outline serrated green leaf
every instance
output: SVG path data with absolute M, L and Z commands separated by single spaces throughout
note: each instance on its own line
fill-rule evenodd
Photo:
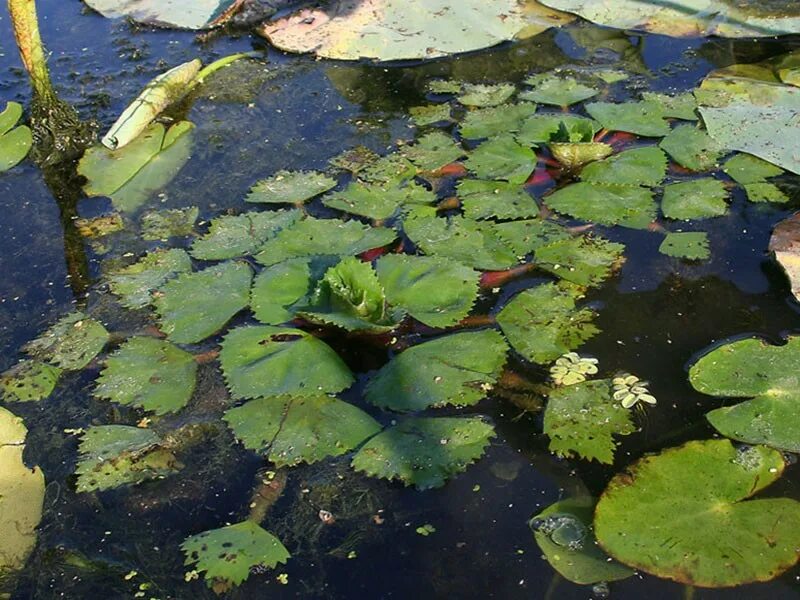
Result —
M 434 131 L 421 137 L 412 145 L 403 148 L 402 152 L 405 157 L 418 168 L 423 171 L 435 171 L 463 157 L 466 153 L 460 145 L 454 141 L 451 136 L 439 131 Z
M 106 365 L 98 380 L 94 393 L 96 397 L 154 412 L 159 415 L 180 410 L 189 402 L 194 390 L 198 365 L 193 356 L 168 342 L 154 338 L 140 337 L 132 337 L 106 360 Z
M 660 107 L 662 112 L 665 117 L 691 121 L 697 121 L 699 118 L 696 113 L 697 109 L 697 102 L 693 94 L 690 92 L 674 95 L 670 95 L 651 92 L 642 92 L 642 99 L 646 102 L 654 104 Z
M 531 103 L 520 103 L 476 110 L 467 113 L 459 129 L 461 136 L 467 139 L 477 139 L 488 138 L 500 134 L 519 131 L 524 120 L 536 112 L 536 105 Z
M 596 237 L 579 237 L 562 239 L 536 249 L 535 256 L 537 266 L 554 274 L 564 280 L 583 286 L 594 286 L 599 284 L 607 278 L 623 261 L 624 245 Z
M 661 253 L 671 257 L 688 259 L 689 260 L 704 260 L 710 258 L 710 253 L 708 235 L 704 232 L 680 232 L 676 233 L 668 233 L 659 248 Z
M 577 348 L 587 340 L 597 334 L 599 330 L 592 322 L 596 315 L 591 309 L 577 309 L 576 302 L 581 296 L 577 290 L 566 289 L 554 283 L 546 283 L 524 291 L 514 297 L 497 315 L 497 322 L 513 348 L 529 361 L 541 364 L 545 364 Z
M 236 436 L 246 448 L 258 452 L 278 467 L 297 465 L 302 462 L 312 463 L 348 452 L 381 430 L 381 426 L 363 411 L 343 401 L 323 395 L 306 397 L 283 396 L 257 399 L 227 411 L 224 417 Z
M 412 180 L 418 172 L 417 166 L 415 166 L 399 152 L 395 152 L 378 158 L 366 166 L 358 172 L 358 177 L 364 182 L 383 185 L 391 184 L 396 184 Z
M 65 370 L 79 370 L 83 368 L 100 353 L 109 339 L 109 335 L 105 328 L 97 321 L 80 312 L 73 312 L 62 318 L 38 338 L 24 345 L 23 350 L 35 359 L 51 364 Z
M 300 172 L 280 171 L 271 177 L 258 181 L 251 189 L 245 200 L 252 203 L 280 204 L 284 203 L 299 204 L 306 202 L 336 186 L 336 180 L 318 172 Z
M 687 124 L 675 128 L 661 141 L 660 146 L 666 152 L 680 165 L 693 171 L 705 171 L 715 168 L 724 152 L 721 146 L 716 142 L 704 131 L 692 125 Z
M 234 398 L 244 399 L 285 394 L 304 397 L 327 393 L 338 393 L 353 384 L 353 377 L 349 369 L 329 346 L 302 330 L 268 326 L 246 326 L 233 329 L 225 336 L 220 354 L 220 361 L 223 373 Z
M 746 184 L 743 186 L 749 201 L 757 203 L 765 202 L 782 203 L 787 203 L 790 199 L 780 188 L 773 184 L 768 182 Z
M 432 80 L 428 82 L 427 87 L 428 91 L 433 94 L 456 94 L 460 93 L 463 87 L 463 82 L 454 80 Z
M 429 105 L 412 107 L 408 110 L 411 117 L 411 121 L 418 127 L 423 127 L 442 122 L 452 121 L 451 112 L 451 108 L 449 104 L 435 104 Z
M 290 227 L 301 218 L 301 213 L 298 209 L 258 212 L 249 212 L 239 215 L 225 215 L 212 220 L 208 233 L 194 242 L 191 253 L 194 258 L 202 260 L 222 260 L 242 257 L 254 254 L 270 239 L 280 231 Z
M 562 77 L 548 73 L 530 77 L 524 82 L 534 88 L 520 94 L 520 99 L 529 100 L 543 104 L 559 106 L 569 106 L 588 99 L 597 95 L 599 91 L 592 87 L 585 85 L 570 77 Z
M 26 402 L 44 400 L 50 396 L 62 372 L 60 368 L 34 360 L 23 360 L 0 375 L 0 391 L 6 402 Z
M 291 259 L 263 269 L 255 278 L 253 284 L 250 303 L 256 319 L 262 323 L 270 325 L 276 325 L 284 323 L 292 319 L 296 313 L 298 306 L 310 291 L 312 279 L 309 259 Z
M 530 148 L 518 144 L 511 135 L 495 137 L 484 142 L 473 151 L 465 162 L 465 166 L 478 177 L 482 179 L 497 179 L 516 184 L 523 184 L 535 168 L 537 161 L 536 155 Z
M 151 302 L 151 296 L 152 292 L 177 275 L 191 271 L 192 265 L 189 255 L 183 249 L 157 249 L 148 253 L 140 260 L 126 267 L 108 273 L 109 289 L 120 298 L 120 302 L 123 306 L 134 309 L 143 308 Z
M 327 207 L 376 220 L 383 220 L 388 219 L 407 204 L 433 204 L 437 196 L 422 186 L 411 181 L 403 183 L 382 185 L 378 184 L 369 184 L 353 181 L 343 190 L 325 197 L 322 202 Z
M 172 237 L 183 237 L 191 235 L 194 230 L 194 226 L 199 214 L 199 209 L 194 206 L 184 208 L 150 211 L 143 214 L 141 220 L 141 235 L 144 240 L 166 240 Z
M 630 417 L 630 412 L 612 397 L 611 380 L 595 380 L 557 388 L 550 393 L 544 415 L 544 433 L 550 437 L 550 450 L 562 457 L 578 456 L 587 460 L 596 460 L 601 463 L 612 464 L 617 443 L 614 437 L 632 434 L 636 429 Z
M 527 220 L 499 223 L 494 226 L 494 230 L 503 241 L 510 246 L 516 255 L 523 256 L 535 251 L 539 248 L 559 240 L 571 238 L 572 236 L 566 228 L 556 223 L 542 219 L 531 219 Z
M 464 418 L 410 418 L 374 437 L 354 456 L 352 464 L 355 469 L 376 477 L 399 480 L 408 486 L 412 485 L 421 490 L 443 486 L 449 478 L 465 470 L 472 463 L 480 458 L 494 433 L 493 427 L 478 417 Z
M 580 176 L 583 181 L 601 184 L 655 186 L 661 183 L 666 175 L 667 167 L 667 160 L 665 154 L 657 148 L 651 146 L 627 150 L 604 160 L 597 161 L 587 165 L 581 172 Z
M 377 276 L 385 291 L 387 301 L 392 305 L 407 311 L 412 317 L 431 327 L 447 327 L 455 324 L 467 316 L 478 296 L 479 273 L 471 268 L 444 257 L 413 256 L 401 254 L 392 254 L 380 258 L 376 264 Z
M 768 178 L 774 177 L 784 173 L 783 169 L 772 164 L 758 157 L 742 153 L 737 153 L 723 164 L 723 171 L 738 183 L 742 185 L 762 183 Z
M 508 348 L 501 335 L 493 330 L 453 334 L 414 346 L 399 354 L 370 379 L 366 389 L 366 400 L 375 405 L 397 411 L 415 411 L 447 405 L 469 406 L 478 403 L 495 384 L 503 369 Z
M 252 273 L 250 266 L 242 262 L 225 262 L 194 273 L 187 273 L 167 282 L 155 296 L 155 307 L 160 319 L 161 329 L 173 342 L 187 344 L 199 342 L 217 332 L 237 313 L 248 305 Z
M 657 217 L 658 207 L 654 200 L 652 191 L 642 187 L 627 185 L 610 185 L 585 182 L 579 182 L 562 188 L 543 198 L 548 207 L 558 212 L 582 220 L 608 226 L 619 225 L 636 229 L 646 229 Z
M 662 211 L 665 217 L 672 219 L 689 220 L 710 218 L 725 215 L 728 209 L 728 193 L 726 187 L 721 181 L 708 177 L 669 185 L 665 186 L 662 201 Z
M 464 213 L 467 218 L 478 220 L 491 219 L 521 219 L 534 217 L 539 213 L 539 208 L 531 195 L 521 186 L 506 182 L 466 179 L 459 182 L 457 191 Z
M 613 131 L 622 131 L 645 137 L 663 137 L 670 133 L 669 123 L 664 119 L 665 113 L 658 105 L 648 102 L 634 102 L 618 103 L 599 102 L 586 104 L 586 111 L 606 129 Z
M 263 529 L 257 524 L 250 520 L 217 529 L 207 531 L 188 538 L 182 543 L 181 548 L 186 556 L 185 565 L 194 565 L 197 571 L 203 572 L 209 588 L 219 581 L 237 586 L 247 579 L 254 567 L 262 566 L 270 569 L 285 562 L 290 558 L 290 554 L 277 538 Z
M 513 84 L 507 83 L 493 85 L 473 84 L 464 84 L 462 93 L 458 97 L 459 102 L 465 106 L 476 107 L 494 107 L 504 103 L 512 97 L 516 91 L 516 87 Z
M 563 123 L 567 130 L 571 131 L 588 129 L 592 131 L 592 139 L 601 127 L 595 120 L 568 113 L 559 114 L 536 114 L 526 119 L 518 131 L 516 138 L 520 143 L 533 145 L 549 143 L 553 136 L 557 134 Z
M 359 145 L 345 151 L 330 160 L 329 164 L 334 167 L 341 170 L 356 174 L 380 158 L 376 153 L 368 148 Z

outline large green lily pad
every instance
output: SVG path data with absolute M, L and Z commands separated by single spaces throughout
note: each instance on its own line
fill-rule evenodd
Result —
M 353 405 L 325 395 L 316 395 L 308 397 L 297 397 L 284 396 L 256 399 L 226 412 L 224 417 L 235 434 L 247 448 L 259 452 L 278 467 L 295 465 L 302 462 L 311 463 L 346 453 L 380 431 L 381 427 L 374 419 Z
M 225 336 L 220 354 L 220 361 L 224 375 L 232 394 L 236 398 L 253 398 L 286 394 L 305 397 L 326 393 L 336 393 L 350 386 L 354 380 L 350 370 L 333 350 L 326 344 L 302 330 L 268 326 L 246 326 L 234 329 Z
M 197 343 L 217 332 L 237 313 L 248 305 L 252 271 L 249 265 L 243 262 L 225 262 L 194 273 L 187 273 L 167 282 L 156 295 L 155 306 L 160 318 L 161 328 L 173 342 L 184 344 Z
M 371 476 L 389 479 L 396 479 L 408 486 L 412 485 L 421 490 L 440 487 L 451 477 L 466 470 L 469 465 L 481 457 L 494 434 L 494 428 L 479 417 L 462 418 L 410 418 L 374 437 L 362 447 L 352 460 L 352 467 Z
M 756 444 L 761 443 L 790 452 L 800 452 L 800 417 L 797 411 L 800 394 L 798 383 L 800 376 L 800 337 L 791 337 L 784 346 L 773 346 L 760 339 L 752 338 L 726 344 L 707 353 L 690 368 L 689 377 L 692 386 L 700 392 L 720 397 L 753 399 L 734 405 L 716 409 L 707 414 L 708 421 L 724 435 L 744 442 Z
M 177 411 L 184 407 L 191 398 L 195 385 L 197 363 L 192 355 L 166 341 L 143 337 L 132 337 L 106 360 L 106 366 L 99 379 L 94 393 L 97 397 L 106 399 L 126 405 L 130 405 L 160 414 Z
M 418 411 L 432 406 L 455 405 L 463 406 L 475 404 L 483 398 L 496 382 L 505 364 L 508 347 L 500 334 L 492 329 L 484 331 L 457 333 L 420 344 L 404 351 L 383 367 L 369 382 L 366 389 L 366 399 L 374 405 L 399 411 Z
M 38 360 L 49 363 L 65 370 L 79 370 L 84 367 L 101 352 L 110 336 L 102 324 L 80 312 L 74 312 L 65 316 L 39 337 L 23 346 L 24 351 Z
M 15 102 L 8 102 L 5 109 L 0 114 L 0 173 L 8 170 L 15 166 L 26 157 L 33 144 L 32 133 L 29 127 L 23 125 L 15 127 L 22 115 L 22 106 Z
M 779 452 L 762 446 L 736 448 L 729 440 L 708 440 L 691 442 L 642 459 L 612 479 L 597 505 L 594 524 L 598 542 L 613 557 L 627 565 L 655 575 L 698 587 L 728 587 L 772 579 L 797 563 L 800 544 L 800 503 L 788 498 L 749 499 L 779 478 L 784 470 L 784 460 Z
M 535 1 L 499 0 L 489 3 L 478 0 L 335 0 L 319 8 L 302 10 L 288 17 L 267 23 L 258 31 L 277 47 L 290 52 L 313 53 L 320 57 L 344 60 L 374 59 L 380 61 L 433 58 L 490 47 L 518 36 L 530 36 L 569 21 L 574 17 L 549 9 Z

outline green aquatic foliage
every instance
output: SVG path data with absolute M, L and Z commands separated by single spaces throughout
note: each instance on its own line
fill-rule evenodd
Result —
M 436 195 L 431 192 L 424 187 L 412 181 L 400 182 L 392 182 L 388 184 L 370 184 L 353 181 L 343 190 L 326 196 L 322 201 L 325 206 L 353 214 L 377 220 L 386 220 L 408 205 L 422 205 L 431 204 L 436 201 Z
M 277 467 L 292 466 L 302 462 L 312 463 L 348 452 L 381 430 L 381 426 L 371 417 L 353 405 L 325 395 L 316 395 L 307 397 L 280 396 L 257 399 L 227 411 L 224 417 L 236 436 L 246 448 L 260 453 Z
M 596 236 L 585 236 L 581 237 L 570 237 L 556 240 L 535 250 L 534 256 L 538 267 L 551 273 L 564 280 L 580 286 L 590 287 L 599 285 L 621 266 L 624 260 L 623 253 L 625 248 L 623 244 L 612 242 Z
M 529 219 L 495 224 L 494 229 L 500 239 L 510 247 L 517 256 L 524 256 L 554 242 L 572 237 L 566 228 L 554 222 L 542 219 Z
M 580 175 L 582 181 L 598 184 L 642 186 L 657 186 L 663 181 L 667 170 L 667 159 L 663 152 L 657 148 L 651 146 L 628 150 L 624 151 L 609 158 L 592 163 L 583 168 Z
M 520 143 L 534 145 L 548 143 L 565 128 L 570 135 L 565 139 L 556 139 L 556 141 L 571 142 L 589 142 L 600 129 L 600 124 L 591 119 L 569 113 L 548 114 L 537 114 L 530 116 L 524 120 L 516 131 L 516 138 Z M 573 139 L 574 134 L 581 136 L 578 140 Z M 587 137 L 588 131 L 592 131 L 591 135 Z
M 404 183 L 414 178 L 418 171 L 417 167 L 401 154 L 398 152 L 393 152 L 386 155 L 378 157 L 368 163 L 358 172 L 358 176 L 363 182 L 387 186 L 389 184 L 396 185 Z
M 252 286 L 250 304 L 256 319 L 262 323 L 269 325 L 279 325 L 292 319 L 311 290 L 312 278 L 310 260 L 305 258 L 299 258 L 285 261 L 262 269 L 255 278 Z
M 598 360 L 594 358 L 582 357 L 574 352 L 567 352 L 556 360 L 549 370 L 550 376 L 555 385 L 572 385 L 586 381 L 588 375 L 593 375 L 598 373 Z
M 147 127 L 143 133 L 126 146 L 117 150 L 110 150 L 101 145 L 94 146 L 88 149 L 78 164 L 78 172 L 88 180 L 83 189 L 90 196 L 108 196 L 117 210 L 125 212 L 133 212 L 139 208 L 156 192 L 168 184 L 177 174 L 188 160 L 191 152 L 193 123 L 181 121 L 166 129 L 161 123 L 154 123 Z
M 629 409 L 641 404 L 648 404 L 652 406 L 657 404 L 656 398 L 649 393 L 649 382 L 641 380 L 634 375 L 625 373 L 612 379 L 613 399 L 619 401 L 623 408 Z
M 547 73 L 532 76 L 525 80 L 525 84 L 533 88 L 520 94 L 520 99 L 533 101 L 538 103 L 559 106 L 569 106 L 596 96 L 600 92 L 597 89 L 584 84 L 572 77 L 555 75 Z
M 417 417 L 404 420 L 368 441 L 353 458 L 352 465 L 355 469 L 374 477 L 399 480 L 407 486 L 414 486 L 420 490 L 441 487 L 452 477 L 466 470 L 468 466 L 480 458 L 494 435 L 494 428 L 479 417 L 467 417 L 431 418 Z
M 584 585 L 621 580 L 634 575 L 633 570 L 610 559 L 597 544 L 592 525 L 595 503 L 592 498 L 570 498 L 554 503 L 532 518 L 529 524 L 534 533 L 536 541 L 549 564 L 565 579 L 579 585 Z
M 409 161 L 422 171 L 435 171 L 463 157 L 466 153 L 459 144 L 455 142 L 451 136 L 441 131 L 435 131 L 424 135 L 417 139 L 414 144 L 403 148 L 402 153 Z
M 636 429 L 631 419 L 629 411 L 613 398 L 612 382 L 608 380 L 595 380 L 557 388 L 550 392 L 544 415 L 544 433 L 550 437 L 550 450 L 560 456 L 565 457 L 577 456 L 586 460 L 595 460 L 604 464 L 612 464 L 618 443 L 615 438 L 633 433 Z
M 404 314 L 402 310 L 390 307 L 387 302 L 385 293 L 372 266 L 353 257 L 348 257 L 326 271 L 309 298 L 308 303 L 299 310 L 298 315 L 314 324 L 331 325 L 353 332 L 383 333 L 392 330 L 402 321 Z
M 192 268 L 191 259 L 184 249 L 157 249 L 148 253 L 138 261 L 128 266 L 111 271 L 107 276 L 110 290 L 120 298 L 120 303 L 127 308 L 136 309 L 143 308 L 151 303 L 153 291 L 161 287 L 169 280 L 181 274 L 190 272 Z
M 459 94 L 462 90 L 464 85 L 462 81 L 452 80 L 435 79 L 427 82 L 427 91 L 432 94 L 439 95 L 448 95 Z
M 105 368 L 98 379 L 94 395 L 120 404 L 134 406 L 159 415 L 180 410 L 189 402 L 194 390 L 198 365 L 193 356 L 170 343 L 159 339 L 143 337 L 133 337 L 128 340 L 106 360 Z
M 223 340 L 220 358 L 223 374 L 233 397 L 239 399 L 244 399 L 273 396 L 285 394 L 298 397 L 314 396 L 323 393 L 337 393 L 349 387 L 354 381 L 353 375 L 338 355 L 326 344 L 303 330 L 269 326 L 243 326 L 231 330 Z
M 781 477 L 785 462 L 779 452 L 762 446 L 736 447 L 728 440 L 706 440 L 693 442 L 643 458 L 612 479 L 597 504 L 594 522 L 595 532 L 601 547 L 613 557 L 628 566 L 661 577 L 700 587 L 727 587 L 772 579 L 798 562 L 797 548 L 800 543 L 800 503 L 788 498 L 750 499 Z
M 536 104 L 524 102 L 526 103 L 513 104 L 475 110 L 468 112 L 459 126 L 460 135 L 467 139 L 481 139 L 520 131 L 524 120 L 536 112 Z
M 22 115 L 22 106 L 15 102 L 8 102 L 5 108 L 0 114 L 0 173 L 9 170 L 21 162 L 28 154 L 33 144 L 33 139 L 31 129 L 24 125 L 16 126 Z
M 726 161 L 723 166 L 723 171 L 735 181 L 742 185 L 761 183 L 766 182 L 767 179 L 778 176 L 784 173 L 783 169 L 755 156 L 743 153 L 737 153 Z
M 258 181 L 250 190 L 245 200 L 252 203 L 279 204 L 303 204 L 336 186 L 336 180 L 322 173 L 313 171 L 309 172 L 301 171 L 292 172 L 288 171 L 279 171 L 271 177 Z
M 501 135 L 484 142 L 471 152 L 465 163 L 466 167 L 479 178 L 503 180 L 513 184 L 521 184 L 525 182 L 533 171 L 537 162 L 536 154 L 528 147 L 517 143 L 511 135 Z
M 458 101 L 465 106 L 480 108 L 497 106 L 502 104 L 509 100 L 516 92 L 516 88 L 513 84 L 507 83 L 488 85 L 480 84 L 464 84 L 461 94 L 458 97 Z
M 674 232 L 666 235 L 659 248 L 659 252 L 665 255 L 676 258 L 681 258 L 689 260 L 707 260 L 711 255 L 709 244 L 708 234 L 704 232 Z
M 681 166 L 692 171 L 706 171 L 716 168 L 721 157 L 725 153 L 723 148 L 703 130 L 692 125 L 686 124 L 675 128 L 662 140 L 659 146 L 669 154 L 671 158 Z
M 670 126 L 661 107 L 651 102 L 632 102 L 620 103 L 599 102 L 586 104 L 585 108 L 591 117 L 600 122 L 605 129 L 632 133 L 644 137 L 662 137 L 670 134 Z
M 22 350 L 33 358 L 60 368 L 64 370 L 80 370 L 90 363 L 103 349 L 108 341 L 109 335 L 101 323 L 78 311 L 69 314 L 62 318 L 43 334 L 36 339 L 24 345 Z
M 666 218 L 681 220 L 695 220 L 723 216 L 728 212 L 728 192 L 724 183 L 711 177 L 705 177 L 698 179 L 671 184 L 664 187 L 661 209 Z
M 718 397 L 737 398 L 751 398 L 743 402 L 713 410 L 707 414 L 708 421 L 725 436 L 751 444 L 763 444 L 792 452 L 800 452 L 800 419 L 797 414 L 798 392 L 798 377 L 800 362 L 800 337 L 790 337 L 785 345 L 775 346 L 756 338 L 745 339 L 723 345 L 704 355 L 689 370 L 689 381 L 697 391 Z
M 757 203 L 764 202 L 779 203 L 785 203 L 791 200 L 777 185 L 767 182 L 747 184 L 743 186 L 749 201 Z
M 273 265 L 289 259 L 319 256 L 350 256 L 390 244 L 396 238 L 396 234 L 392 229 L 370 227 L 356 221 L 344 221 L 337 219 L 319 219 L 312 217 L 308 217 L 279 232 L 276 236 L 265 243 L 255 258 L 261 264 L 267 266 Z
M 697 121 L 699 118 L 697 114 L 697 102 L 693 94 L 689 92 L 673 95 L 664 94 L 652 92 L 642 92 L 642 100 L 660 107 L 664 116 L 670 118 L 691 121 Z
M 418 127 L 423 127 L 452 121 L 451 112 L 451 108 L 449 104 L 435 104 L 412 107 L 409 110 L 411 121 Z
M 301 216 L 300 210 L 278 210 L 280 211 L 249 212 L 238 215 L 225 215 L 212 220 L 208 233 L 195 241 L 190 252 L 194 258 L 204 260 L 222 260 L 252 255 L 280 231 L 293 225 Z
M 609 226 L 617 225 L 637 229 L 646 229 L 657 217 L 658 207 L 654 200 L 652 191 L 639 186 L 627 185 L 592 183 L 586 181 L 572 184 L 558 190 L 543 198 L 548 207 L 558 212 L 581 220 Z
M 546 364 L 575 349 L 600 331 L 592 322 L 596 315 L 590 308 L 577 309 L 576 303 L 581 297 L 580 291 L 573 286 L 568 287 L 553 283 L 545 283 L 517 294 L 497 315 L 497 322 L 513 348 L 526 359 L 539 364 Z
M 45 491 L 45 479 L 42 471 L 39 467 L 29 468 L 22 459 L 26 446 L 27 429 L 20 418 L 4 408 L 0 408 L 0 499 L 0 582 L 23 566 L 36 545 L 37 529 L 42 517 Z
M 195 566 L 197 571 L 203 572 L 208 586 L 212 588 L 218 581 L 233 585 L 239 585 L 249 577 L 253 568 L 261 566 L 270 569 L 286 562 L 290 557 L 289 552 L 277 538 L 260 527 L 257 523 L 250 520 L 213 530 L 206 531 L 188 538 L 182 543 L 181 547 L 186 557 L 185 566 Z
M 489 181 L 470 179 L 464 179 L 457 185 L 457 191 L 464 213 L 467 218 L 478 220 L 495 219 L 523 219 L 538 216 L 539 208 L 532 196 L 521 186 L 500 181 Z
M 4 400 L 8 402 L 27 402 L 44 400 L 51 395 L 62 372 L 60 368 L 35 360 L 23 360 L 18 363 L 0 375 L 0 391 Z
M 480 275 L 474 269 L 444 257 L 411 256 L 400 254 L 391 254 L 380 258 L 376 264 L 377 277 L 389 304 L 403 309 L 415 319 L 431 327 L 446 327 L 454 325 L 468 316 L 478 296 Z
M 148 429 L 119 425 L 92 426 L 83 433 L 79 447 L 79 461 L 76 468 L 77 481 L 76 488 L 78 492 L 87 492 L 109 490 L 125 485 L 135 485 L 148 480 L 162 478 L 177 472 L 182 466 L 171 451 L 160 446 L 162 440 L 156 433 Z
M 613 153 L 613 148 L 608 144 L 597 142 L 575 143 L 571 142 L 565 143 L 551 142 L 548 147 L 556 160 L 557 160 L 568 169 L 574 170 L 579 168 L 588 163 L 606 158 Z
M 464 332 L 446 336 L 414 346 L 397 355 L 370 379 L 365 394 L 366 400 L 377 406 L 397 411 L 417 411 L 432 407 L 450 405 L 465 406 L 474 405 L 487 395 L 497 381 L 505 364 L 508 347 L 500 334 L 492 329 L 474 332 Z
M 155 307 L 159 317 L 161 329 L 173 343 L 190 344 L 199 342 L 216 333 L 236 314 L 248 305 L 252 273 L 250 266 L 243 262 L 228 261 L 193 273 L 186 273 L 167 282 L 155 295 Z
M 194 234 L 194 225 L 199 215 L 199 207 L 192 206 L 183 208 L 147 211 L 141 216 L 141 235 L 144 240 L 167 240 L 173 237 L 185 237 Z

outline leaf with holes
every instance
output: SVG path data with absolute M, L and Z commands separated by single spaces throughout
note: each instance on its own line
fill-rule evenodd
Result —
M 184 249 L 157 249 L 148 253 L 140 260 L 126 267 L 112 271 L 108 275 L 109 287 L 112 292 L 120 297 L 120 301 L 123 306 L 134 309 L 144 308 L 152 301 L 151 294 L 169 280 L 180 274 L 190 272 L 192 268 L 191 259 Z
M 92 361 L 102 350 L 109 339 L 109 335 L 105 328 L 97 321 L 80 312 L 74 312 L 65 316 L 38 338 L 24 345 L 22 350 L 38 360 L 51 364 L 65 370 L 80 370 Z
M 62 372 L 60 368 L 34 360 L 23 360 L 0 375 L 0 391 L 6 402 L 22 402 L 39 401 L 47 398 L 51 395 Z
M 672 219 L 687 220 L 703 219 L 726 215 L 728 208 L 728 193 L 724 183 L 716 179 L 708 177 L 665 186 L 662 201 L 662 211 L 665 217 Z
M 250 190 L 245 200 L 252 203 L 281 204 L 285 203 L 302 204 L 331 189 L 336 186 L 336 180 L 318 172 L 298 172 L 280 171 L 271 177 L 258 181 Z
M 298 210 L 281 210 L 279 211 L 250 212 L 239 215 L 225 215 L 212 220 L 208 233 L 194 242 L 191 253 L 194 258 L 202 260 L 222 260 L 242 257 L 254 254 L 270 239 L 282 230 L 290 227 L 299 220 L 302 213 Z

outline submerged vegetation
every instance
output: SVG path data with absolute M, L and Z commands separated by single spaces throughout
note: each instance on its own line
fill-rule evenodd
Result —
M 198 144 L 185 111 L 169 119 L 169 108 L 241 55 L 232 55 L 201 70 L 200 60 L 185 62 L 152 81 L 98 144 L 87 148 L 75 165 L 85 196 L 107 198 L 106 212 L 78 222 L 79 232 L 105 262 L 91 302 L 82 304 L 22 348 L 20 361 L 0 377 L 2 400 L 12 405 L 52 402 L 77 379 L 91 386 L 92 416 L 75 433 L 73 490 L 88 503 L 107 494 L 145 504 L 140 492 L 186 489 L 193 503 L 208 493 L 236 495 L 225 517 L 182 533 L 186 584 L 199 578 L 220 595 L 300 555 L 339 519 L 349 528 L 330 551 L 354 559 L 367 521 L 379 526 L 385 518 L 377 500 L 392 485 L 422 490 L 439 489 L 481 460 L 498 434 L 497 415 L 542 413 L 523 422 L 561 459 L 608 467 L 605 492 L 561 499 L 528 522 L 546 559 L 563 578 L 580 585 L 605 584 L 642 572 L 691 586 L 728 587 L 774 579 L 796 564 L 800 545 L 800 501 L 758 494 L 780 479 L 800 447 L 800 418 L 794 409 L 800 349 L 795 335 L 778 347 L 756 337 L 720 344 L 693 361 L 687 380 L 703 395 L 742 401 L 708 411 L 705 418 L 722 437 L 661 442 L 654 453 L 629 461 L 617 450 L 670 404 L 635 374 L 638 364 L 606 365 L 605 357 L 577 353 L 589 340 L 602 335 L 599 319 L 611 309 L 596 299 L 633 255 L 618 232 L 634 229 L 676 264 L 701 264 L 715 256 L 707 230 L 729 214 L 736 193 L 754 205 L 786 205 L 800 170 L 797 160 L 800 52 L 711 72 L 696 89 L 668 95 L 630 88 L 626 72 L 576 66 L 532 73 L 519 81 L 470 82 L 428 77 L 426 103 L 405 114 L 416 135 L 381 155 L 355 147 L 316 170 L 280 170 L 252 183 L 245 210 L 219 212 L 202 223 L 198 207 L 142 211 L 181 172 Z M 261 27 L 273 44 L 330 58 L 430 58 L 527 36 L 575 17 L 546 6 L 602 21 L 597 2 L 505 2 L 508 15 L 486 2 L 450 6 L 498 25 L 488 40 L 425 24 L 437 2 L 419 1 L 422 37 L 393 38 L 405 3 L 365 1 L 340 20 L 305 11 Z M 26 430 L 8 410 L 0 411 L 0 463 L 14 478 L 0 480 L 0 580 L 21 567 L 33 547 L 44 491 L 42 473 L 21 463 Z M 56 104 L 37 33 L 15 19 L 21 50 L 33 83 L 32 138 L 14 102 L 0 116 L 0 173 L 22 162 L 36 136 L 36 102 Z M 722 2 L 713 33 L 751 36 L 759 16 Z M 261 465 L 249 487 L 219 485 L 209 469 L 233 472 L 247 461 Z M 670 13 L 643 20 L 632 3 L 622 2 L 618 15 L 629 27 L 657 30 Z M 774 249 L 791 278 L 795 229 L 786 225 Z M 221 2 L 209 14 L 187 13 L 193 23 L 156 20 L 195 29 L 207 28 L 232 7 Z M 323 482 L 290 501 L 288 482 L 313 475 Z M 769 34 L 797 32 L 795 15 L 771 19 Z M 705 15 L 680 20 L 710 33 Z M 363 27 L 343 45 L 341 35 L 353 20 Z M 387 47 L 364 47 L 376 30 Z M 417 526 L 420 537 L 437 536 L 433 524 Z M 88 3 L 112 16 L 117 3 Z

